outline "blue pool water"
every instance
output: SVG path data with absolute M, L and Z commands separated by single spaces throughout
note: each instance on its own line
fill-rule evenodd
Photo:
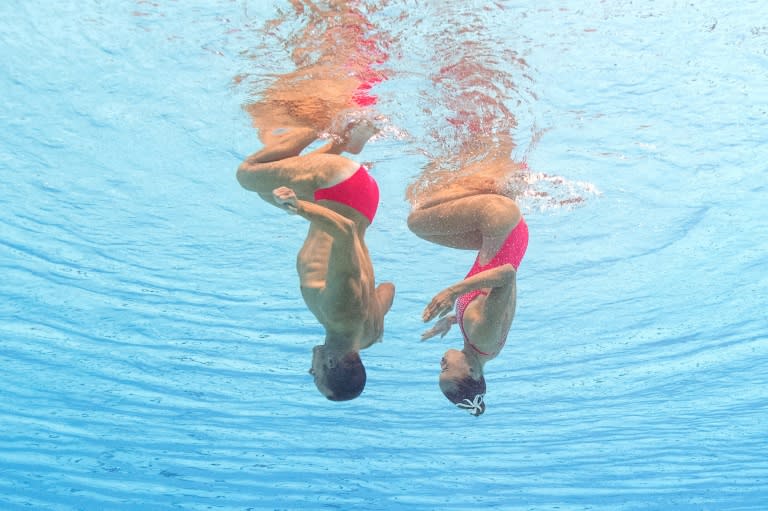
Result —
M 234 181 L 235 166 L 259 145 L 243 106 L 274 73 L 290 71 L 291 37 L 307 18 L 290 14 L 289 2 L 226 1 L 53 1 L 0 2 L 0 208 L 0 508 L 4 510 L 493 509 L 516 510 L 764 510 L 768 504 L 768 221 L 768 7 L 761 1 L 561 2 L 461 2 L 459 7 L 413 0 L 365 3 L 372 27 L 388 41 L 387 80 L 377 85 L 378 109 L 389 117 L 392 130 L 363 151 L 382 189 L 382 209 L 367 237 L 379 280 L 393 280 L 399 288 L 382 343 L 364 352 L 369 384 L 359 400 L 335 404 L 319 396 L 308 373 L 311 348 L 323 335 L 301 301 L 293 263 L 304 224 L 265 205 Z M 436 388 L 438 361 L 445 347 L 458 345 L 455 335 L 421 344 L 419 312 L 435 292 L 465 274 L 474 256 L 427 244 L 407 231 L 405 188 L 420 172 L 428 154 L 452 149 L 439 88 L 430 78 L 445 64 L 436 55 L 459 55 L 467 49 L 516 86 L 502 86 L 502 101 L 517 117 L 515 156 L 531 167 L 529 194 L 521 197 L 532 239 L 520 273 L 518 312 L 505 350 L 487 366 L 488 412 L 477 420 L 453 409 Z M 283 22 L 265 30 L 267 19 Z

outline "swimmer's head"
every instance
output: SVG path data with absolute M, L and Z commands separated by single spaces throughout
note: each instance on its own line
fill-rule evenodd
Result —
M 459 408 L 467 410 L 471 415 L 478 416 L 485 412 L 486 406 L 484 400 L 486 385 L 484 376 L 476 373 L 467 360 L 463 352 L 451 349 L 447 351 L 441 361 L 441 370 L 439 382 L 441 390 L 446 397 Z
M 309 372 L 313 376 L 317 389 L 328 399 L 334 401 L 342 401 L 354 399 L 362 393 L 366 382 L 366 372 L 358 352 L 352 351 L 340 355 L 322 345 L 318 345 L 313 350 L 312 366 Z

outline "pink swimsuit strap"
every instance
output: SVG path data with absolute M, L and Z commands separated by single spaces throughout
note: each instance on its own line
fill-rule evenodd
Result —
M 499 250 L 487 264 L 481 265 L 479 261 L 479 253 L 466 278 L 470 277 L 480 272 L 506 264 L 511 264 L 517 271 L 527 249 L 529 233 L 526 221 L 522 218 L 507 237 Z M 506 336 L 500 340 L 495 353 L 486 353 L 477 348 L 469 339 L 463 325 L 463 317 L 467 307 L 479 294 L 488 295 L 485 291 L 479 289 L 463 294 L 457 298 L 455 308 L 457 320 L 465 340 L 478 354 L 485 356 L 494 356 L 500 352 L 506 341 Z

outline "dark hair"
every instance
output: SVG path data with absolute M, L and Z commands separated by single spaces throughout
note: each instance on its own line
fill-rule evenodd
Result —
M 485 412 L 486 406 L 483 398 L 486 391 L 486 383 L 483 376 L 478 380 L 473 379 L 471 376 L 467 376 L 459 380 L 451 380 L 451 385 L 441 385 L 441 389 L 446 397 L 453 403 L 461 408 L 466 409 L 473 415 L 478 416 Z
M 329 400 L 336 401 L 344 401 L 353 399 L 359 396 L 362 392 L 365 386 L 366 380 L 366 371 L 358 352 L 353 351 L 348 353 L 339 359 L 334 366 L 328 369 L 324 374 L 323 384 L 327 387 L 331 394 L 326 396 Z

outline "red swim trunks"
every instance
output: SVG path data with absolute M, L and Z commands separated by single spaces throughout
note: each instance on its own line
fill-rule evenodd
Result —
M 374 178 L 370 175 L 365 167 L 362 164 L 357 171 L 351 176 L 345 180 L 333 186 L 316 190 L 314 194 L 315 201 L 326 200 L 337 202 L 348 206 L 356 210 L 366 217 L 372 223 L 378 207 L 379 201 L 379 188 Z

